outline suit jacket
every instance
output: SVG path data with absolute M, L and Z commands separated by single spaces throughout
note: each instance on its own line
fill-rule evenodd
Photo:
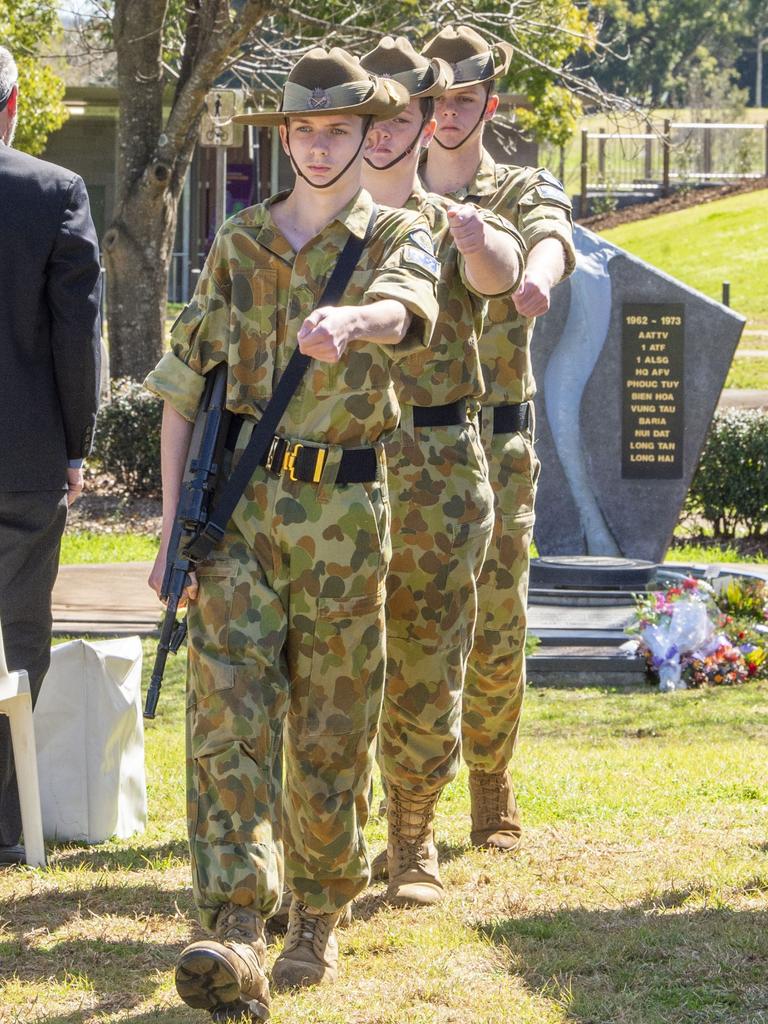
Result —
M 68 460 L 85 457 L 90 451 L 98 403 L 100 370 L 99 310 L 100 276 L 98 245 L 83 180 L 72 172 L 0 144 L 0 491 L 35 491 L 64 489 Z

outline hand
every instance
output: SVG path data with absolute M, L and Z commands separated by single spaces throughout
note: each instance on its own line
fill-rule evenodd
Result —
M 451 206 L 448 210 L 449 228 L 455 244 L 459 252 L 466 256 L 481 252 L 486 246 L 486 226 L 481 211 L 468 204 Z
M 167 560 L 167 546 L 161 545 L 148 578 L 148 585 L 160 598 Z M 185 607 L 189 601 L 193 601 L 197 599 L 199 587 L 196 573 L 190 572 L 187 577 L 188 583 L 178 605 L 179 609 Z
M 67 476 L 67 505 L 71 506 L 82 493 L 84 486 L 84 476 L 82 468 L 67 468 L 66 472 Z
M 329 306 L 316 309 L 306 318 L 298 333 L 298 342 L 301 352 L 322 362 L 336 363 L 340 360 L 353 336 L 353 328 L 355 312 L 354 307 L 333 307 Z
M 519 289 L 511 296 L 518 313 L 529 318 L 540 316 L 547 312 L 550 306 L 551 284 L 547 278 L 526 269 Z

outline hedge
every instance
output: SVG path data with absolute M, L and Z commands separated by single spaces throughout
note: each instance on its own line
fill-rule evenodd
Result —
M 686 511 L 700 516 L 710 524 L 716 537 L 729 538 L 734 536 L 738 527 L 743 527 L 750 537 L 760 537 L 768 527 L 768 414 L 755 410 L 730 410 L 716 413 L 688 496 Z
M 160 456 L 160 432 L 162 413 L 162 402 L 148 391 L 138 382 L 128 379 L 121 379 L 112 383 L 110 400 L 102 406 L 98 416 L 91 461 L 114 478 L 116 482 L 137 495 L 161 494 Z

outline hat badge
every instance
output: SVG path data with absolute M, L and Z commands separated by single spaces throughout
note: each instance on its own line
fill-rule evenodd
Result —
M 312 109 L 322 109 L 331 106 L 331 98 L 328 92 L 320 86 L 318 86 L 313 89 L 309 99 L 309 104 Z

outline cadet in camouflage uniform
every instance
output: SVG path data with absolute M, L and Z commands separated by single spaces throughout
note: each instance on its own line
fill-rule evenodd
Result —
M 232 459 L 235 465 L 296 344 L 315 360 L 286 411 L 264 466 L 255 472 L 218 547 L 198 567 L 189 592 L 188 757 L 188 812 L 194 893 L 202 922 L 215 935 L 184 949 L 176 969 L 177 990 L 188 1005 L 208 1009 L 216 1020 L 262 1019 L 268 1012 L 263 921 L 275 911 L 283 887 L 283 837 L 293 901 L 286 944 L 272 971 L 272 983 L 280 988 L 334 979 L 338 955 L 334 928 L 347 903 L 368 884 L 369 865 L 363 830 L 384 675 L 384 593 L 389 554 L 389 512 L 382 440 L 397 424 L 398 407 L 390 372 L 392 358 L 403 358 L 428 344 L 436 314 L 436 263 L 425 219 L 414 212 L 380 210 L 369 242 L 338 307 L 315 306 L 350 234 L 364 236 L 374 205 L 360 185 L 363 148 L 375 142 L 370 120 L 389 117 L 408 102 L 404 89 L 369 76 L 346 51 L 315 48 L 290 73 L 278 112 L 242 116 L 247 123 L 277 125 L 298 176 L 293 190 L 234 216 L 219 230 L 193 300 L 173 327 L 171 349 L 150 375 L 146 386 L 165 399 L 163 434 L 164 527 L 162 548 L 150 582 L 158 589 L 191 426 L 207 374 L 222 360 L 228 363 L 227 407 L 244 419 Z M 281 792 L 279 760 L 285 742 L 285 779 Z
M 387 582 L 387 671 L 379 743 L 379 761 L 388 796 L 388 847 L 377 860 L 389 873 L 388 900 L 397 905 L 428 905 L 442 898 L 442 891 L 432 825 L 435 804 L 443 787 L 455 777 L 460 761 L 461 696 L 476 618 L 476 585 L 493 525 L 493 495 L 475 416 L 483 386 L 478 344 L 487 297 L 516 288 L 522 273 L 522 239 L 505 220 L 466 205 L 460 208 L 424 191 L 417 178 L 419 151 L 434 133 L 434 100 L 448 88 L 453 76 L 445 62 L 422 58 L 405 38 L 386 37 L 360 61 L 371 74 L 387 74 L 410 91 L 410 106 L 379 126 L 379 145 L 367 155 L 363 181 L 377 201 L 426 214 L 442 272 L 438 292 L 440 311 L 430 347 L 398 362 L 393 373 L 401 411 L 401 424 L 386 445 L 391 506 L 393 555 Z
M 534 452 L 533 396 L 536 390 L 531 368 L 530 343 L 535 317 L 547 311 L 551 288 L 575 267 L 570 202 L 558 180 L 544 169 L 496 164 L 482 146 L 483 127 L 496 111 L 499 97 L 492 94 L 493 81 L 507 71 L 512 51 L 505 45 L 492 47 L 469 27 L 445 28 L 425 47 L 424 56 L 444 59 L 454 68 L 454 87 L 436 102 L 437 131 L 421 171 L 426 186 L 457 201 L 470 201 L 504 216 L 521 232 L 528 250 L 523 282 L 513 295 L 490 300 L 480 347 L 485 387 L 481 417 L 482 436 L 496 499 L 495 528 L 479 584 L 477 628 L 465 684 L 462 728 L 463 754 L 468 766 L 472 812 L 471 841 L 476 845 L 512 850 L 519 844 L 520 820 L 507 768 L 517 737 L 525 683 L 525 644 L 529 557 L 539 463 Z

